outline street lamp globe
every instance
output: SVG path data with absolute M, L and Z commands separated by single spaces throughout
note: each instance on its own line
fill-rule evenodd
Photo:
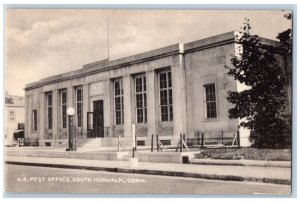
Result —
M 67 112 L 67 113 L 69 116 L 73 116 L 75 113 L 75 109 L 72 107 L 68 107 Z

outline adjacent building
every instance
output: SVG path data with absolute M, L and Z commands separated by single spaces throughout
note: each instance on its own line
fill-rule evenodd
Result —
M 25 88 L 26 93 L 26 137 L 39 139 L 39 146 L 66 146 L 68 141 L 68 119 L 66 110 L 69 106 L 75 108 L 74 120 L 78 139 L 101 138 L 113 141 L 119 136 L 130 145 L 134 129 L 139 145 L 149 146 L 152 134 L 158 134 L 161 140 L 166 144 L 177 144 L 181 134 L 185 134 L 188 139 L 196 138 L 200 131 L 210 136 L 222 133 L 223 142 L 227 137 L 231 142 L 240 120 L 229 120 L 228 115 L 228 109 L 232 106 L 226 99 L 228 90 L 235 91 L 242 87 L 239 83 L 226 75 L 225 65 L 230 65 L 232 56 L 237 54 L 236 32 L 227 33 L 184 44 L 177 44 L 124 58 L 112 61 L 103 60 L 84 65 L 82 69 L 46 78 L 33 83 L 27 84 Z M 241 131 L 241 140 L 243 146 L 248 144 L 247 131 Z
M 6 146 L 12 146 L 17 144 L 18 137 L 24 136 L 25 115 L 25 101 L 23 96 L 10 95 L 6 93 L 5 98 L 5 136 L 4 140 Z

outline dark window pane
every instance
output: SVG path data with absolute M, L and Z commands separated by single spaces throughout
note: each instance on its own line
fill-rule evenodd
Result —
M 33 121 L 32 130 L 35 131 L 37 130 L 37 110 L 34 110 L 33 109 L 32 114 L 33 118 L 32 116 Z
M 48 129 L 52 129 L 52 107 L 48 107 Z
M 209 85 L 205 85 L 206 101 L 213 101 L 217 100 L 215 98 L 215 85 L 213 84 L 207 84 Z
M 136 97 L 136 103 L 137 107 L 136 105 L 137 108 L 142 108 L 143 106 L 143 99 L 142 94 L 137 94 Z
M 162 106 L 161 109 L 161 120 L 164 121 L 168 121 L 168 107 L 166 106 Z
M 172 83 L 171 72 L 168 72 L 168 87 L 172 87 Z
M 115 123 L 116 125 L 120 125 L 123 124 L 124 120 L 123 112 L 124 107 L 123 100 L 124 102 L 123 95 L 122 81 L 120 80 L 114 82 L 115 92 Z
M 169 89 L 169 104 L 172 104 L 172 89 Z
M 206 117 L 209 118 L 216 118 L 217 116 L 216 106 L 216 102 L 215 85 L 213 84 L 209 84 L 204 86 L 205 87 L 205 91 L 206 95 L 205 94 L 206 102 Z
M 77 89 L 77 101 L 82 101 L 82 89 Z
M 144 91 L 146 91 L 146 77 L 142 77 L 144 78 Z
M 63 128 L 66 128 L 67 126 L 67 120 L 65 116 L 63 118 Z
M 144 76 L 142 77 L 138 77 L 135 79 L 136 83 L 135 82 L 136 88 L 136 122 L 139 123 L 144 123 L 145 121 L 145 116 L 144 109 L 147 105 L 146 98 L 146 77 Z
M 48 106 L 52 106 L 52 94 L 48 94 L 47 98 L 48 96 Z
M 207 106 L 208 110 L 207 108 L 208 114 L 208 118 L 216 118 L 216 103 L 214 102 L 210 103 L 208 103 L 208 108 Z
M 116 124 L 121 124 L 121 111 L 116 111 Z
M 66 92 L 62 92 L 62 104 L 66 104 L 67 100 L 67 93 Z
M 167 86 L 166 73 L 162 73 L 158 74 L 160 75 L 160 89 L 166 88 Z
M 142 92 L 143 88 L 142 87 L 142 78 L 136 78 L 136 92 Z
M 116 97 L 115 100 L 115 110 L 121 110 L 121 98 L 120 97 Z
M 77 113 L 79 116 L 82 112 L 82 108 L 80 107 L 82 107 L 81 103 L 77 103 Z
M 141 109 L 137 109 L 137 122 L 139 123 L 143 123 L 143 110 Z
M 159 104 L 163 105 L 167 105 L 168 104 L 167 95 L 167 90 L 164 90 L 160 91 L 160 97 L 161 103 Z
M 82 118 L 79 114 L 78 116 L 78 121 L 77 119 L 78 123 L 78 127 L 82 127 Z
M 66 105 L 63 105 L 62 108 L 62 127 L 65 128 L 66 128 L 67 124 L 67 120 L 66 116 L 67 118 L 66 109 Z
M 117 81 L 115 83 L 115 95 L 120 95 L 120 83 L 121 82 Z
M 147 95 L 148 94 L 144 93 L 144 107 L 147 107 Z
M 161 121 L 172 121 L 173 118 L 172 112 L 171 108 L 170 108 L 173 102 L 172 101 L 172 82 L 171 71 L 167 71 L 165 72 L 161 72 L 159 75 L 160 93 L 160 97 L 161 115 Z
M 173 121 L 173 108 L 171 104 L 170 107 L 170 121 Z

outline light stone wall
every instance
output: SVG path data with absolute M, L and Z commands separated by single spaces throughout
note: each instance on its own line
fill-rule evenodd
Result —
M 137 124 L 141 132 L 144 128 L 147 132 L 142 134 L 139 140 L 145 140 L 147 145 L 150 143 L 151 135 L 158 133 L 157 128 L 166 124 L 172 128 L 174 133 L 163 134 L 165 139 L 178 139 L 180 133 L 184 133 L 183 109 L 184 103 L 184 70 L 182 66 L 182 55 L 174 55 L 154 60 L 110 70 L 69 80 L 45 85 L 38 88 L 26 91 L 26 106 L 27 111 L 26 115 L 27 119 L 26 123 L 29 127 L 32 118 L 31 111 L 37 106 L 41 106 L 37 108 L 39 116 L 39 120 L 38 124 L 39 130 L 35 132 L 28 130 L 26 132 L 26 136 L 31 137 L 39 137 L 41 146 L 45 146 L 45 142 L 50 142 L 52 146 L 65 146 L 67 139 L 59 139 L 59 133 L 68 131 L 61 129 L 60 90 L 67 89 L 67 107 L 76 107 L 75 87 L 82 86 L 83 92 L 83 125 L 82 129 L 84 134 L 86 134 L 87 128 L 87 112 L 92 110 L 92 101 L 96 98 L 89 95 L 89 84 L 96 82 L 103 81 L 103 94 L 98 98 L 104 100 L 104 127 L 110 127 L 110 136 L 114 136 L 114 116 L 113 79 L 122 77 L 124 94 L 124 125 L 122 128 L 124 131 L 124 137 L 128 139 L 132 137 L 131 124 L 136 123 L 135 112 L 135 108 L 134 75 L 139 74 L 145 74 L 147 78 L 147 124 L 141 125 Z M 174 111 L 173 113 L 174 121 L 169 123 L 161 123 L 158 111 L 159 109 L 157 71 L 166 68 L 170 68 L 172 73 L 173 87 Z M 52 92 L 53 100 L 53 127 L 51 131 L 52 135 L 52 139 L 45 139 L 45 133 L 47 133 L 46 100 L 45 93 Z M 74 120 L 76 123 L 76 114 Z M 32 102 L 33 98 L 36 101 Z
M 83 90 L 83 133 L 87 132 L 87 113 L 93 109 L 92 102 L 96 99 L 103 99 L 104 107 L 104 126 L 110 128 L 110 136 L 117 136 L 116 129 L 114 125 L 114 90 L 113 81 L 118 78 L 122 78 L 124 94 L 124 126 L 118 129 L 127 142 L 132 138 L 132 124 L 136 124 L 135 109 L 134 76 L 138 74 L 145 74 L 147 79 L 147 124 L 137 124 L 136 128 L 138 140 L 144 140 L 147 146 L 150 146 L 151 135 L 160 135 L 160 139 L 167 140 L 171 140 L 171 144 L 177 144 L 181 133 L 186 134 L 188 138 L 193 138 L 195 130 L 214 130 L 235 131 L 238 124 L 238 120 L 229 120 L 227 112 L 230 106 L 226 99 L 228 89 L 236 90 L 236 83 L 233 79 L 226 76 L 225 64 L 230 64 L 230 60 L 235 51 L 233 37 L 233 33 L 226 33 L 226 34 L 198 41 L 185 45 L 179 44 L 113 61 L 106 60 L 86 65 L 82 69 L 48 78 L 32 84 L 28 84 L 26 88 L 26 136 L 31 137 L 39 137 L 42 147 L 45 142 L 51 142 L 51 145 L 60 146 L 65 146 L 67 143 L 67 139 L 58 139 L 61 125 L 59 122 L 61 114 L 58 108 L 60 105 L 59 99 L 60 97 L 59 93 L 61 89 L 67 89 L 68 108 L 71 106 L 76 107 L 75 86 L 82 86 Z M 173 122 L 161 122 L 159 110 L 158 72 L 165 69 L 170 69 L 172 74 L 173 110 Z M 213 120 L 205 120 L 204 114 L 203 91 L 203 84 L 215 83 L 217 96 L 217 119 Z M 46 101 L 45 92 L 53 92 L 53 134 L 52 139 L 45 140 L 46 126 Z M 28 129 L 31 123 L 31 112 L 34 108 L 38 110 L 38 132 L 33 132 Z M 93 95 L 89 91 L 89 86 L 96 82 L 103 82 L 103 92 Z
M 227 70 L 225 69 L 225 65 L 230 65 L 230 59 L 235 54 L 234 43 L 227 44 L 189 53 L 185 55 L 186 79 L 187 109 L 187 131 L 188 137 L 193 138 L 195 131 L 199 130 L 202 131 L 216 131 L 220 130 L 227 131 L 237 131 L 238 120 L 230 120 L 228 117 L 228 110 L 231 105 L 226 99 L 228 89 L 229 90 L 236 90 L 236 81 L 226 75 Z M 205 116 L 204 89 L 203 85 L 212 83 L 215 83 L 217 110 L 217 119 L 206 119 Z

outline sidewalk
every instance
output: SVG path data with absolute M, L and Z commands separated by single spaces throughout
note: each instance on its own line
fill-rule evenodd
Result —
M 255 166 L 270 167 L 274 167 L 291 168 L 291 162 L 289 161 L 272 161 L 254 160 L 229 160 L 211 159 L 191 159 L 191 162 L 189 162 L 193 164 L 208 165 L 221 165 L 226 166 L 224 165 L 231 166 Z
M 210 165 L 188 164 L 157 163 L 149 162 L 139 162 L 137 167 L 130 167 L 129 161 L 116 161 L 94 160 L 81 159 L 59 158 L 47 158 L 19 156 L 5 156 L 5 163 L 10 164 L 50 167 L 76 169 L 97 170 L 102 171 L 143 174 L 188 177 L 208 179 L 234 181 L 246 181 L 281 184 L 291 184 L 291 168 L 287 167 L 272 167 L 252 166 L 220 165 Z

